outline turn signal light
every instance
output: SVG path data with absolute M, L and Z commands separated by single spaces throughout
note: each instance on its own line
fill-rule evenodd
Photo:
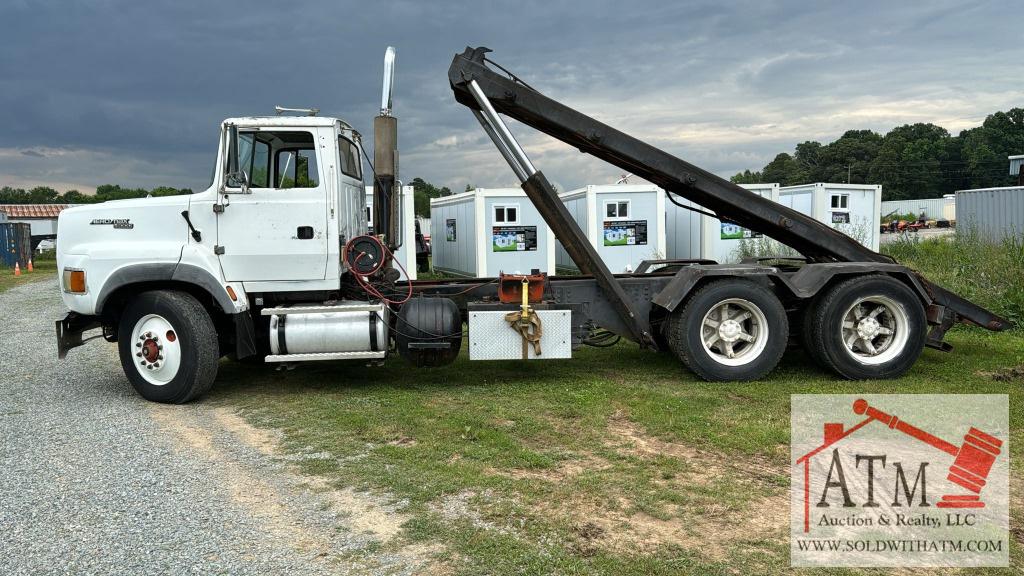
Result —
M 232 301 L 237 301 L 237 296 L 235 292 L 231 286 L 226 286 L 226 291 Z
M 65 292 L 77 294 L 82 294 L 86 293 L 86 276 L 84 271 L 65 269 L 62 276 L 63 282 L 63 287 Z

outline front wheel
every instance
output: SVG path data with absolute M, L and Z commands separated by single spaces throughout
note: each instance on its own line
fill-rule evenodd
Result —
M 871 275 L 853 278 L 840 282 L 817 297 L 805 315 L 803 344 L 818 363 L 849 379 L 882 379 L 899 377 L 910 369 L 922 352 L 926 338 L 927 323 L 924 308 L 919 299 L 905 284 L 890 276 Z
M 703 379 L 711 381 L 738 381 L 759 379 L 773 370 L 784 353 L 788 338 L 788 322 L 784 308 L 775 294 L 766 287 L 747 280 L 727 279 L 712 282 L 699 289 L 687 302 L 683 309 L 672 313 L 667 326 L 667 339 L 671 350 L 694 372 Z
M 151 291 L 139 294 L 129 303 L 120 319 L 118 338 L 119 354 L 124 372 L 136 391 L 147 400 L 166 403 L 185 403 L 208 391 L 216 376 L 219 357 L 219 347 L 217 335 L 212 319 L 200 303 L 188 293 L 176 291 Z

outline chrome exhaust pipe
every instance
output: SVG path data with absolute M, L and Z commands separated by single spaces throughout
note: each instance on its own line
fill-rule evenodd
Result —
M 394 47 L 389 46 L 386 50 L 384 60 L 384 67 L 382 93 L 380 116 L 390 116 L 392 112 L 392 98 L 395 69 L 395 63 L 396 53 Z

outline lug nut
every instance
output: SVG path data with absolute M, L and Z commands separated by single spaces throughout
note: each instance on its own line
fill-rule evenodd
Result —
M 137 352 L 136 355 L 138 357 L 142 357 L 143 355 L 143 353 L 141 352 Z
M 141 365 L 145 366 L 147 361 L 143 360 L 140 362 L 140 366 Z
M 159 355 L 157 359 L 157 361 L 162 360 L 165 358 L 161 355 Z
M 159 363 L 157 362 L 152 365 L 152 368 L 159 368 Z
M 153 366 L 151 365 L 147 365 L 146 368 L 150 370 L 154 369 L 153 368 Z

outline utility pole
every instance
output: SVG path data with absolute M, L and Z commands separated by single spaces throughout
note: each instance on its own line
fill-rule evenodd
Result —
M 846 183 L 849 184 L 851 183 L 851 177 L 852 167 L 853 163 L 852 163 L 848 165 L 848 174 Z

